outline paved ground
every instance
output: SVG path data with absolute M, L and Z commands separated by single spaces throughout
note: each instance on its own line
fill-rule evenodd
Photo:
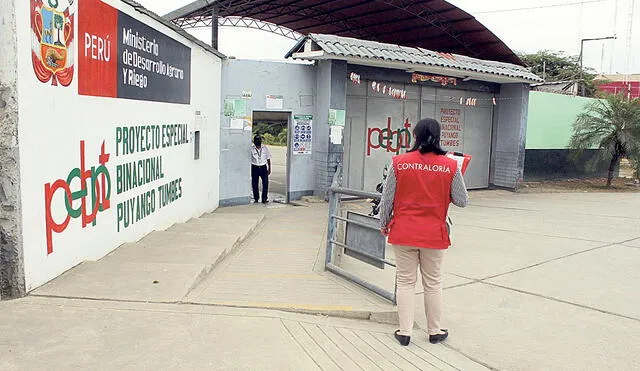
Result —
M 139 369 L 143 368 L 190 369 L 388 369 L 392 363 L 400 369 L 478 369 L 523 370 L 640 370 L 640 273 L 640 198 L 633 194 L 519 194 L 483 191 L 472 193 L 472 205 L 465 210 L 453 209 L 454 245 L 445 258 L 445 323 L 452 335 L 445 345 L 430 346 L 423 332 L 417 331 L 410 348 L 399 348 L 390 335 L 394 325 L 282 312 L 269 308 L 371 319 L 388 318 L 390 304 L 322 270 L 326 204 L 309 204 L 304 207 L 254 205 L 221 210 L 201 220 L 174 227 L 173 234 L 150 235 L 135 248 L 125 246 L 103 260 L 79 266 L 23 300 L 0 303 L 0 369 L 40 369 L 49 367 L 71 369 Z M 343 257 L 344 268 L 393 288 L 394 269 L 374 270 Z M 197 240 L 185 255 L 169 236 Z M 416 325 L 425 328 L 424 317 L 418 312 Z
M 341 312 L 345 315 L 355 317 L 369 317 L 371 312 L 391 312 L 395 309 L 387 302 L 353 285 L 330 274 L 324 274 L 323 269 L 327 211 L 326 204 L 309 204 L 305 207 L 288 207 L 280 208 L 276 205 L 266 208 L 256 205 L 228 210 L 244 215 L 248 212 L 266 213 L 265 221 L 238 252 L 226 260 L 184 300 L 191 303 L 322 311 L 323 312 Z
M 101 260 L 94 262 L 85 262 L 44 286 L 31 293 L 34 295 L 148 302 L 163 302 L 172 303 L 179 302 L 206 277 L 215 265 L 240 245 L 263 220 L 264 214 L 241 215 L 216 212 L 182 224 L 177 224 L 165 231 L 153 232 L 138 242 L 122 246 Z
M 253 309 L 233 309 L 207 306 L 79 300 L 31 297 L 14 302 L 0 302 L 0 370 L 170 370 L 416 370 L 487 370 L 450 348 L 430 346 L 424 337 L 417 337 L 413 346 L 408 348 L 402 347 L 393 340 L 390 334 L 394 327 L 362 321 Z
M 285 195 L 286 193 L 287 157 L 286 155 L 287 151 L 287 147 L 269 146 L 272 156 L 272 173 L 270 177 L 270 193 L 281 195 Z

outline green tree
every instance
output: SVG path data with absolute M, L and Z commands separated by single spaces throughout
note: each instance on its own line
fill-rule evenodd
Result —
M 534 54 L 523 54 L 519 55 L 521 59 L 531 70 L 535 74 L 542 78 L 547 82 L 564 81 L 578 82 L 584 90 L 584 96 L 592 96 L 596 93 L 597 89 L 594 83 L 594 79 L 596 75 L 594 70 L 589 68 L 583 68 L 581 74 L 579 56 L 571 56 L 567 55 L 563 52 L 559 52 L 546 50 L 542 50 Z
M 57 41 L 56 42 L 57 45 L 62 45 L 61 32 L 64 26 L 64 21 L 63 17 L 59 14 L 56 13 L 54 16 L 54 27 L 56 30 Z
M 261 122 L 257 122 L 254 127 L 254 133 L 262 135 L 267 133 L 277 137 L 281 131 L 287 127 L 287 123 L 277 123 Z
M 275 143 L 275 138 L 272 134 L 266 133 L 262 135 L 263 141 L 265 144 L 270 145 L 274 145 Z
M 570 141 L 570 148 L 576 149 L 576 156 L 586 149 L 600 149 L 596 160 L 606 160 L 610 162 L 607 179 L 607 187 L 611 186 L 614 173 L 622 158 L 627 157 L 633 160 L 640 158 L 640 99 L 630 100 L 621 95 L 608 95 L 603 99 L 597 100 L 589 104 L 584 112 L 579 114 L 573 126 L 573 134 Z
M 285 128 L 278 134 L 277 139 L 279 145 L 287 146 L 287 129 Z
M 262 136 L 265 143 L 266 144 L 270 145 L 287 146 L 287 122 L 279 123 L 275 123 L 259 122 L 254 125 L 253 132 L 254 133 Z

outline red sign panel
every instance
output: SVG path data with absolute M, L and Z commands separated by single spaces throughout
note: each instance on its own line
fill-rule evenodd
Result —
M 79 95 L 110 97 L 117 97 L 118 35 L 118 10 L 98 0 L 81 0 L 79 4 L 79 36 L 80 42 L 78 66 L 78 73 L 80 77 L 78 83 Z

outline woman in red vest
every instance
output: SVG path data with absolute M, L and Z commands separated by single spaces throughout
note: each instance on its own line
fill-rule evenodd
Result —
M 395 334 L 396 339 L 404 346 L 409 344 L 414 322 L 414 307 L 417 270 L 419 265 L 423 283 L 425 307 L 428 325 L 429 341 L 434 344 L 445 340 L 449 332 L 440 326 L 442 302 L 441 267 L 444 252 L 450 245 L 449 232 L 446 219 L 450 202 L 460 207 L 465 207 L 468 202 L 468 195 L 463 177 L 456 161 L 445 156 L 446 152 L 440 146 L 440 125 L 435 119 L 422 119 L 415 127 L 413 133 L 415 143 L 408 153 L 395 156 L 383 189 L 380 217 L 381 230 L 394 250 L 396 258 L 397 272 L 397 299 L 400 328 Z

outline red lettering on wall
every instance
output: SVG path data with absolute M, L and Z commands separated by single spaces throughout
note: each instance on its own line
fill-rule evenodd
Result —
M 387 124 L 385 128 L 368 128 L 367 133 L 367 156 L 371 156 L 372 149 L 384 148 L 387 153 L 399 153 L 401 149 L 410 147 L 411 143 L 411 134 L 409 129 L 411 126 L 408 117 L 405 121 L 403 127 L 392 131 L 392 121 L 391 117 L 387 117 Z
M 53 253 L 53 233 L 61 233 L 66 230 L 71 220 L 82 217 L 82 229 L 90 225 L 96 225 L 97 214 L 110 208 L 111 179 L 106 165 L 111 154 L 105 153 L 105 145 L 103 141 L 98 159 L 100 166 L 86 169 L 85 160 L 85 141 L 80 141 L 80 167 L 71 170 L 66 179 L 60 179 L 44 185 L 45 221 L 47 248 L 47 255 Z M 62 223 L 58 223 L 53 219 L 52 210 L 54 197 L 59 190 L 64 190 L 64 200 L 67 215 Z M 80 190 L 72 193 L 70 183 L 77 177 L 80 181 Z M 91 212 L 87 211 L 87 199 L 90 195 L 91 199 Z M 80 200 L 80 207 L 76 209 L 72 205 L 75 200 Z M 90 187 L 86 186 L 89 181 Z

